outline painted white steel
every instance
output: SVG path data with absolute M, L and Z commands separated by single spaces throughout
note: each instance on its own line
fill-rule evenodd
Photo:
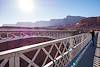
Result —
M 19 61 L 22 59 L 24 60 L 28 63 L 28 67 L 34 66 L 35 67 L 40 67 L 39 65 L 35 63 L 35 60 L 38 56 L 40 51 L 42 50 L 46 56 L 41 67 L 54 67 L 52 66 L 56 67 L 55 66 L 59 67 L 63 67 L 68 63 L 69 63 L 71 59 L 73 59 L 78 52 L 91 40 L 91 34 L 87 33 L 82 34 L 78 35 L 65 38 L 63 38 L 51 41 L 41 43 L 27 46 L 22 47 L 10 50 L 0 52 L 0 60 L 4 60 L 0 63 L 1 66 L 0 67 L 4 67 L 7 62 L 9 62 L 9 67 L 21 67 L 20 64 L 21 63 L 23 63 Z M 37 50 L 35 54 L 32 59 L 31 59 L 24 54 L 24 53 L 32 51 L 35 51 L 33 50 Z M 55 55 L 54 54 L 54 59 L 51 54 L 51 53 L 53 49 L 54 46 L 56 50 L 57 48 L 57 51 Z M 47 45 L 48 46 L 51 46 L 49 51 L 46 50 Z M 50 62 L 46 64 L 48 58 L 52 59 L 51 60 Z M 67 49 L 66 47 L 68 44 L 69 42 L 69 46 Z M 64 46 L 62 51 L 61 52 L 61 47 Z M 80 40 L 78 43 L 75 41 Z M 57 56 L 59 52 L 59 54 L 61 55 Z M 40 58 L 42 58 L 41 56 Z

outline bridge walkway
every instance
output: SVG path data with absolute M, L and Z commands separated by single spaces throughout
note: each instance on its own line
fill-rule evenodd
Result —
M 96 49 L 95 52 L 93 64 L 93 67 L 100 67 L 100 33 L 99 33 L 97 41 Z
M 94 45 L 92 39 L 87 45 L 84 49 L 83 47 L 83 51 L 82 49 L 80 52 L 72 61 L 67 67 L 100 67 L 100 44 L 99 40 L 100 42 L 100 37 L 99 38 L 98 35 L 98 33 L 96 33 L 96 36 L 94 38 Z M 77 60 L 78 60 L 78 61 L 77 62 Z M 100 36 L 100 34 L 99 35 Z
M 85 47 L 82 51 L 80 51 L 80 53 L 72 61 L 67 67 L 93 67 L 93 57 L 94 57 L 95 47 L 93 45 L 92 41 L 88 44 L 88 46 Z M 79 58 L 79 57 L 81 57 Z M 81 56 L 80 56 L 81 55 Z M 78 61 L 79 60 L 79 61 Z

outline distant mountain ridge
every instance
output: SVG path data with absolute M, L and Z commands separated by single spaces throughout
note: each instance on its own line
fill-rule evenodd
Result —
M 87 30 L 100 30 L 100 16 L 96 17 L 89 17 L 84 19 L 83 18 L 77 26 L 76 24 L 76 29 Z
M 58 26 L 62 25 L 63 26 L 64 25 L 77 23 L 81 20 L 87 17 L 75 16 L 68 16 L 62 19 L 52 19 L 49 21 L 40 21 L 33 23 L 36 25 L 41 27 L 48 26 Z
M 42 27 L 55 26 L 63 26 L 68 25 L 72 24 L 70 25 L 75 24 L 81 22 L 79 21 L 86 18 L 87 17 L 75 16 L 68 16 L 62 19 L 52 19 L 49 21 L 38 21 L 33 23 L 31 22 L 19 22 L 16 24 L 5 24 L 2 26 L 8 26 L 21 27 Z

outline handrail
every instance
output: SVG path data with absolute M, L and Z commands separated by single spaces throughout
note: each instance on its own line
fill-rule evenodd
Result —
M 58 42 L 68 39 L 72 38 L 83 35 L 84 34 L 79 34 L 81 35 L 77 35 L 68 37 L 55 40 L 51 41 L 49 41 L 41 43 L 30 45 L 26 46 L 13 49 L 0 52 L 0 55 L 5 55 L 3 54 L 9 53 L 21 51 L 23 50 L 32 48 L 37 47 L 43 45 L 41 46 L 45 46 L 45 44 L 57 43 Z M 83 33 L 86 34 L 88 33 Z

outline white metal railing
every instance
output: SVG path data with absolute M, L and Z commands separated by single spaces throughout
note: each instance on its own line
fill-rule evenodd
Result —
M 65 67 L 77 54 L 91 39 L 91 34 L 87 33 L 82 34 L 78 35 L 65 38 L 55 40 L 41 43 L 27 46 L 22 47 L 10 50 L 0 52 L 0 67 L 6 67 L 4 66 L 13 67 L 32 67 L 30 66 L 37 67 Z

